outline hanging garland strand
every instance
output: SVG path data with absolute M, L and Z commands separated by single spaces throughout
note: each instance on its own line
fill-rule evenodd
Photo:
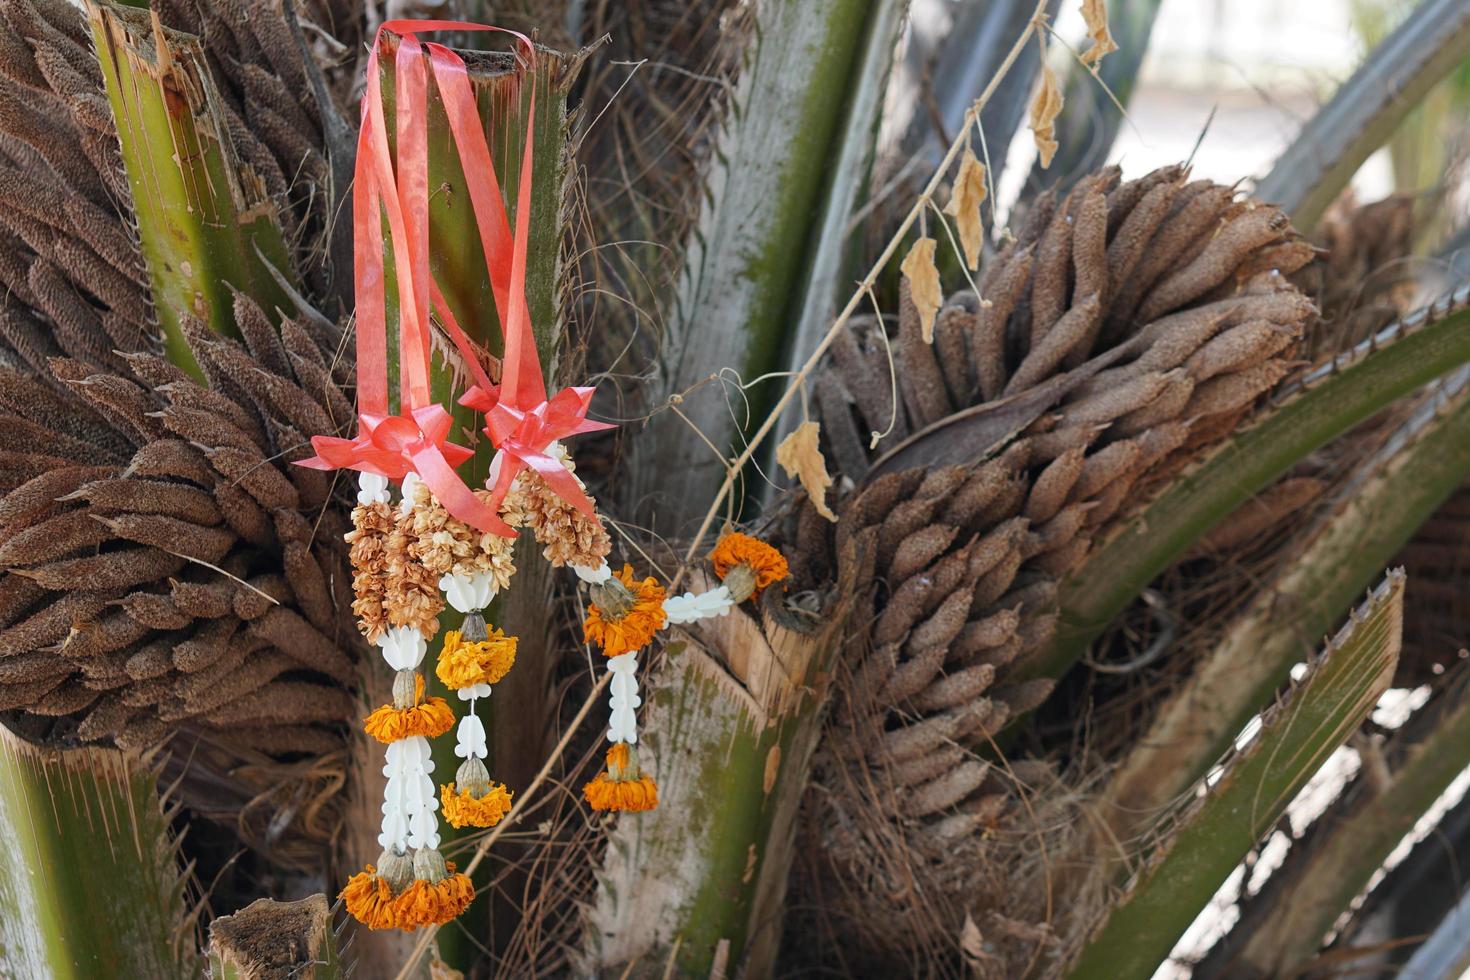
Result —
M 370 54 L 359 136 L 354 203 L 356 330 L 359 414 L 354 438 L 313 437 L 315 456 L 299 465 L 359 472 L 359 493 L 349 540 L 358 627 L 394 673 L 392 700 L 364 718 L 364 731 L 386 746 L 379 859 L 349 880 L 342 893 L 348 912 L 371 929 L 436 927 L 457 917 L 475 898 L 472 881 L 441 856 L 438 811 L 455 827 L 495 827 L 511 812 L 513 792 L 490 778 L 486 732 L 478 707 L 514 665 L 518 641 L 486 622 L 485 611 L 515 573 L 510 544 L 519 529 L 530 529 L 553 567 L 569 566 L 590 588 L 592 603 L 583 634 L 608 656 L 610 703 L 608 766 L 583 791 L 593 809 L 642 812 L 657 807 L 657 784 L 638 762 L 638 655 L 666 625 L 719 616 L 787 574 L 780 553 L 753 539 L 730 535 L 712 557 L 722 584 L 707 592 L 669 597 L 653 578 L 609 567 L 610 538 L 562 440 L 612 426 L 586 418 L 594 388 L 567 387 L 548 397 L 525 294 L 536 103 L 535 50 L 528 38 L 514 32 L 521 78 L 531 78 L 513 233 L 465 64 L 448 47 L 418 40 L 417 32 L 503 29 L 448 21 L 390 21 L 381 26 Z M 430 271 L 427 172 L 428 74 L 433 74 L 466 178 L 505 344 L 497 385 L 454 317 Z M 485 415 L 484 432 L 496 450 L 485 489 L 470 489 L 455 471 L 473 452 L 448 440 L 452 416 L 430 396 L 431 309 L 463 358 L 473 382 L 459 402 Z M 389 413 L 383 222 L 386 215 L 398 296 L 399 412 Z M 468 709 L 458 721 L 445 698 L 426 697 L 420 668 L 447 605 L 463 616 L 459 628 L 446 632 L 435 673 Z M 378 67 L 387 37 L 397 37 L 394 78 L 396 160 L 390 148 Z M 461 765 L 435 795 L 430 741 L 453 729 Z M 400 484 L 396 507 L 389 487 Z

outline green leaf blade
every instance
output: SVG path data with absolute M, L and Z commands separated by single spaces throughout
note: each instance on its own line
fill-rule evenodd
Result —
M 1208 794 L 1181 817 L 1171 837 L 1138 876 L 1080 954 L 1068 975 L 1076 980 L 1097 977 L 1112 980 L 1149 977 L 1253 845 L 1276 823 L 1289 803 L 1335 749 L 1353 733 L 1391 682 L 1402 639 L 1404 574 L 1393 570 L 1309 668 L 1303 683 L 1264 718 L 1260 733 L 1238 758 L 1231 760 Z
M 1302 638 L 1320 635 L 1331 627 L 1446 498 L 1470 475 L 1470 384 L 1461 372 L 1418 411 L 1381 453 L 1364 463 L 1348 482 L 1335 507 L 1319 519 L 1286 561 L 1280 564 L 1247 607 L 1233 619 L 1187 679 L 1158 709 L 1148 731 L 1117 770 L 1106 793 L 1110 826 L 1119 837 L 1131 837 L 1141 816 L 1158 810 L 1203 775 L 1246 722 L 1285 681 L 1302 654 Z
M 1053 642 L 1026 667 L 1027 676 L 1060 676 L 1159 573 L 1234 509 L 1312 451 L 1344 433 L 1382 407 L 1470 360 L 1470 291 L 1470 286 L 1386 330 L 1377 345 L 1369 344 L 1310 377 L 1301 391 L 1211 454 L 1193 470 L 1180 477 L 1091 554 L 1085 565 L 1063 584 L 1061 599 L 1061 625 Z

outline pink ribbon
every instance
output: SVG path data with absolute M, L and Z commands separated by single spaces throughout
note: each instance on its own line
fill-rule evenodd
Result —
M 516 534 L 497 514 L 516 474 L 528 467 L 541 474 L 556 493 L 595 520 L 595 509 L 576 479 L 546 451 L 555 440 L 612 426 L 585 419 L 592 388 L 569 388 L 548 400 L 525 295 L 536 95 L 532 72 L 513 235 L 464 61 L 443 45 L 418 42 L 417 31 L 500 31 L 514 36 L 528 66 L 534 64 L 535 48 L 524 35 L 491 26 L 449 21 L 388 21 L 381 26 L 369 56 L 355 176 L 354 213 L 359 419 L 356 438 L 313 437 L 316 456 L 299 464 L 320 469 L 348 468 L 398 479 L 416 472 L 450 513 L 480 529 L 511 537 Z M 505 340 L 501 385 L 495 386 L 429 271 L 426 52 L 459 153 Z M 472 452 L 447 440 L 452 418 L 430 395 L 431 305 L 476 382 L 461 403 L 487 413 L 486 433 L 502 455 L 501 472 L 488 503 L 482 503 L 454 471 Z M 400 416 L 388 416 L 382 219 L 387 214 L 399 299 Z M 401 37 L 395 60 L 395 123 L 397 166 L 390 150 L 377 65 L 386 32 Z
M 322 470 L 351 469 L 401 481 L 408 473 L 415 473 L 450 513 L 480 529 L 510 537 L 516 534 L 498 515 L 497 509 L 481 501 L 459 478 L 454 470 L 472 456 L 471 450 L 447 441 L 453 418 L 441 405 L 432 404 L 415 409 L 410 416 L 359 415 L 359 434 L 353 439 L 319 436 L 312 439 L 317 455 L 296 465 Z
M 550 399 L 541 401 L 528 411 L 518 409 L 501 398 L 501 388 L 473 386 L 460 400 L 460 404 L 484 413 L 488 419 L 485 431 L 502 455 L 496 485 L 491 490 L 491 503 L 497 506 L 509 490 L 516 475 L 527 467 L 539 474 L 557 495 L 593 520 L 597 520 L 595 507 L 578 481 L 561 461 L 547 452 L 553 442 L 578 434 L 614 428 L 610 424 L 586 419 L 586 415 L 595 389 L 591 387 L 571 387 L 563 389 Z

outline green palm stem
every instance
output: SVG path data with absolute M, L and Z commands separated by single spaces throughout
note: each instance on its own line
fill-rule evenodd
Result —
M 103 976 L 185 978 L 199 975 L 194 930 L 197 907 L 191 908 L 170 822 L 174 811 L 160 797 L 157 774 L 147 758 L 109 748 L 50 749 L 26 741 L 0 725 L 0 910 L 0 975 L 82 980 Z
M 1230 622 L 1223 636 L 1193 669 L 1185 683 L 1161 705 L 1146 734 L 1119 767 L 1103 795 L 1106 820 L 1116 838 L 1128 838 L 1165 805 L 1198 780 L 1282 685 L 1311 644 L 1307 638 L 1323 635 L 1390 561 L 1434 510 L 1470 476 L 1470 391 L 1463 373 L 1454 380 L 1452 393 L 1437 392 L 1380 455 L 1368 461 L 1344 488 L 1336 506 L 1313 527 L 1306 541 L 1267 581 L 1252 603 Z
M 1217 964 L 1212 953 L 1210 971 L 1196 976 L 1260 978 L 1295 975 L 1315 955 L 1336 921 L 1366 889 L 1394 850 L 1470 763 L 1470 700 L 1462 684 L 1452 686 L 1433 704 L 1411 719 L 1383 749 L 1364 747 L 1374 758 L 1364 764 L 1357 784 L 1349 793 L 1347 806 L 1314 825 L 1305 838 L 1294 843 L 1285 862 L 1243 911 L 1243 917 L 1226 941 L 1239 938 L 1238 949 L 1226 951 Z
M 1457 0 L 1425 0 L 1380 44 L 1307 125 L 1255 188 L 1257 198 L 1282 206 L 1298 229 L 1309 233 L 1366 159 L 1397 131 L 1406 116 L 1444 78 L 1470 55 L 1470 8 Z
M 1229 760 L 1205 796 L 1176 816 L 1163 842 L 1142 862 L 1119 896 L 1110 903 L 1066 973 L 1070 979 L 1147 980 L 1228 877 L 1334 751 L 1354 733 L 1391 682 L 1401 646 L 1404 574 L 1397 569 L 1376 589 L 1321 654 L 1310 663 L 1304 680 L 1282 703 L 1265 714 L 1260 732 L 1236 759 Z
M 740 75 L 706 181 L 700 212 L 685 249 L 679 288 L 661 311 L 668 325 L 661 340 L 660 375 L 652 397 L 660 402 L 678 396 L 678 411 L 657 411 L 650 421 L 648 434 L 632 446 L 635 454 L 623 495 L 626 513 L 641 507 L 660 532 L 684 534 L 700 519 L 725 477 L 726 458 L 735 454 L 741 428 L 762 416 L 763 389 L 742 393 L 714 377 L 733 369 L 744 383 L 781 367 L 781 355 L 801 311 L 801 285 L 814 235 L 820 227 L 824 186 L 842 154 L 844 102 L 858 86 L 865 33 L 897 0 L 833 0 L 827 3 L 771 0 L 756 7 Z

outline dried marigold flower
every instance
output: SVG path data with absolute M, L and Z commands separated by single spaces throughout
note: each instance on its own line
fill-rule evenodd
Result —
M 446 634 L 436 668 L 437 677 L 451 690 L 460 690 L 473 687 L 478 684 L 497 684 L 514 665 L 518 641 L 516 637 L 505 635 L 501 629 L 490 629 L 487 639 L 477 641 L 466 639 L 461 631 L 450 630 Z
M 445 575 L 470 576 L 483 572 L 491 574 L 496 590 L 507 588 L 515 570 L 512 555 L 514 539 L 489 532 L 484 532 L 453 516 L 433 495 L 426 484 L 420 482 L 414 486 L 410 554 L 438 578 Z M 475 495 L 484 503 L 492 497 L 488 490 L 476 490 Z
M 410 626 L 427 637 L 438 633 L 438 615 L 444 608 L 445 602 L 437 584 L 439 577 L 414 556 L 413 547 L 416 540 L 413 530 L 414 515 L 411 509 L 407 514 L 399 514 L 385 544 L 386 574 L 384 602 L 389 626 Z
M 391 849 L 384 849 L 376 865 L 368 864 L 364 871 L 352 876 L 340 894 L 348 912 L 361 923 L 374 930 L 401 927 L 396 904 L 396 896 L 411 880 L 413 872 L 412 861 L 407 854 L 394 853 Z
M 462 873 L 453 873 L 435 884 L 422 879 L 417 880 L 395 901 L 395 911 L 400 921 L 399 928 L 409 931 L 424 926 L 446 924 L 459 916 L 474 900 L 474 888 L 470 879 Z
M 456 783 L 441 785 L 442 814 L 455 829 L 468 826 L 487 828 L 495 826 L 509 813 L 512 803 L 512 795 L 503 784 L 490 784 L 488 790 L 478 795 L 469 788 L 456 788 Z
M 593 603 L 584 624 L 584 641 L 598 645 L 609 658 L 642 649 L 665 624 L 667 616 L 663 606 L 667 593 L 651 576 L 635 582 L 631 565 L 626 565 L 606 582 L 591 588 Z
M 642 812 L 656 809 L 658 801 L 657 787 L 653 779 L 639 770 L 636 755 L 626 743 L 615 743 L 609 747 L 606 757 L 607 769 L 584 786 L 584 797 L 592 809 L 601 811 Z
M 474 900 L 474 887 L 468 876 L 456 872 L 453 862 L 445 862 L 436 849 L 424 848 L 415 853 L 414 864 L 415 879 L 399 896 L 395 902 L 395 913 L 399 922 L 399 928 L 410 930 L 424 926 L 445 924 L 460 915 Z
M 349 914 L 370 929 L 377 930 L 397 927 L 398 923 L 395 907 L 395 896 L 388 882 L 377 875 L 374 865 L 367 865 L 364 871 L 352 876 L 340 893 Z
M 756 597 L 766 588 L 787 578 L 790 571 L 786 560 L 777 548 L 744 533 L 732 532 L 722 536 L 709 556 L 716 574 L 730 589 L 731 595 L 737 602 Z
M 611 541 L 601 521 L 587 515 L 563 499 L 535 472 L 528 470 L 518 475 L 502 504 L 501 517 L 512 527 L 529 527 L 538 543 L 544 545 L 543 554 L 554 567 L 570 566 L 597 567 L 611 550 Z M 563 456 L 563 463 L 571 473 L 574 468 L 569 458 Z
M 364 719 L 364 731 L 382 743 L 387 744 L 415 736 L 434 738 L 447 732 L 454 724 L 454 715 L 444 698 L 435 696 L 425 699 L 423 695 L 424 681 L 420 674 L 414 677 L 415 690 L 411 702 L 403 706 L 392 704 L 380 706 Z
M 389 626 L 385 601 L 387 588 L 386 581 L 388 566 L 386 547 L 388 537 L 397 522 L 391 507 L 387 502 L 356 505 L 352 512 L 353 529 L 343 537 L 350 545 L 349 555 L 353 576 L 354 601 L 352 608 L 361 632 L 369 642 L 375 642 Z

